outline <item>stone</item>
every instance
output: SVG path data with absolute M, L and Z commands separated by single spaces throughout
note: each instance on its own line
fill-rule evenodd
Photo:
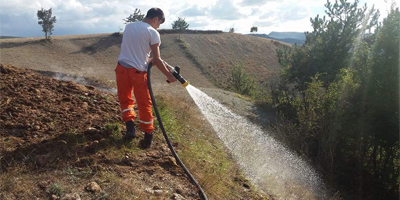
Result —
M 163 194 L 163 190 L 153 190 L 154 194 L 158 196 L 162 195 Z
M 86 190 L 91 192 L 96 193 L 101 191 L 101 187 L 95 182 L 92 182 L 88 184 L 85 188 Z
M 154 194 L 154 190 L 153 190 L 150 188 L 146 188 L 145 190 L 147 193 Z
M 177 163 L 176 162 L 174 157 L 169 156 L 168 159 L 173 166 L 178 167 L 179 167 Z
M 87 102 L 83 102 L 81 105 L 82 108 L 88 108 L 89 106 Z
M 181 195 L 177 193 L 173 193 L 172 199 L 177 200 L 185 200 L 185 198 Z
M 74 193 L 70 193 L 72 194 L 67 194 L 62 198 L 60 199 L 63 200 L 81 200 L 80 196 L 78 195 L 80 194 Z
M 182 189 L 177 188 L 176 190 L 175 188 L 175 192 L 179 194 L 182 194 L 183 193 Z
M 156 185 L 153 187 L 153 190 L 158 190 L 162 189 L 162 188 Z

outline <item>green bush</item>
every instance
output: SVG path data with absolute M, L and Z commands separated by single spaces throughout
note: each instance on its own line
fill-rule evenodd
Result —
M 232 70 L 230 80 L 229 78 L 230 86 L 231 86 L 233 90 L 241 94 L 251 96 L 254 94 L 256 88 L 256 84 L 253 78 L 251 78 L 245 69 L 243 65 L 234 65 Z

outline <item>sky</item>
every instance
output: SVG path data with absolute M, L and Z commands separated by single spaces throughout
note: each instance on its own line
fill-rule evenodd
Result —
M 153 7 L 161 8 L 166 16 L 166 20 L 159 29 L 170 29 L 172 22 L 182 16 L 189 25 L 189 29 L 206 30 L 221 30 L 226 32 L 233 27 L 236 33 L 248 34 L 252 26 L 258 27 L 258 34 L 268 34 L 272 31 L 288 32 L 287 31 L 303 32 L 312 30 L 310 18 L 319 15 L 324 15 L 326 0 L 153 0 L 149 1 L 143 0 L 0 0 L 0 36 L 37 37 L 44 36 L 36 15 L 38 10 L 52 8 L 53 14 L 57 20 L 54 28 L 53 35 L 64 35 L 108 33 L 123 31 L 125 25 L 123 20 L 133 13 L 136 8 L 140 9 L 142 14 L 146 14 L 147 10 Z M 369 9 L 373 5 L 381 11 L 381 19 L 386 16 L 392 2 L 396 2 L 398 7 L 400 4 L 399 0 L 360 0 L 360 5 L 366 3 Z M 351 3 L 355 0 L 347 0 Z

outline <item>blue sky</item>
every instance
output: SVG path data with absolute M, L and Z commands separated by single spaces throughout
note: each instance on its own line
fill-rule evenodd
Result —
M 229 31 L 229 28 L 234 28 L 236 32 L 246 34 L 250 32 L 251 26 L 258 26 L 258 33 L 268 33 L 272 31 L 293 31 L 302 32 L 312 30 L 309 17 L 314 17 L 318 14 L 324 15 L 326 0 L 203 0 L 199 1 L 187 0 L 154 0 L 150 1 L 126 0 L 0 0 L 0 35 L 6 36 L 37 37 L 44 35 L 41 26 L 37 24 L 36 14 L 42 7 L 46 9 L 53 8 L 53 14 L 57 19 L 54 30 L 53 35 L 90 34 L 97 33 L 112 33 L 124 28 L 124 23 L 123 19 L 127 17 L 138 7 L 144 15 L 150 7 L 159 7 L 166 13 L 166 21 L 159 29 L 171 28 L 171 23 L 179 17 L 183 17 L 190 24 L 189 29 Z M 387 10 L 392 2 L 396 2 L 398 6 L 400 0 L 359 0 L 362 4 L 367 3 L 368 9 L 374 4 L 376 8 L 380 9 L 382 17 L 387 16 Z

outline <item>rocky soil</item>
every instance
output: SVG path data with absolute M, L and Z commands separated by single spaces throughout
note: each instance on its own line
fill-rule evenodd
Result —
M 188 180 L 181 169 L 176 164 L 167 147 L 160 138 L 156 139 L 155 143 L 150 150 L 142 150 L 138 148 L 138 143 L 142 135 L 132 142 L 126 142 L 121 138 L 125 128 L 120 121 L 118 100 L 114 94 L 100 91 L 91 86 L 79 85 L 71 81 L 60 81 L 50 77 L 43 76 L 34 71 L 8 66 L 0 65 L 0 162 L 1 166 L 0 181 L 2 188 L 0 192 L 0 199 L 119 199 L 123 198 L 132 199 L 198 199 L 197 190 Z

